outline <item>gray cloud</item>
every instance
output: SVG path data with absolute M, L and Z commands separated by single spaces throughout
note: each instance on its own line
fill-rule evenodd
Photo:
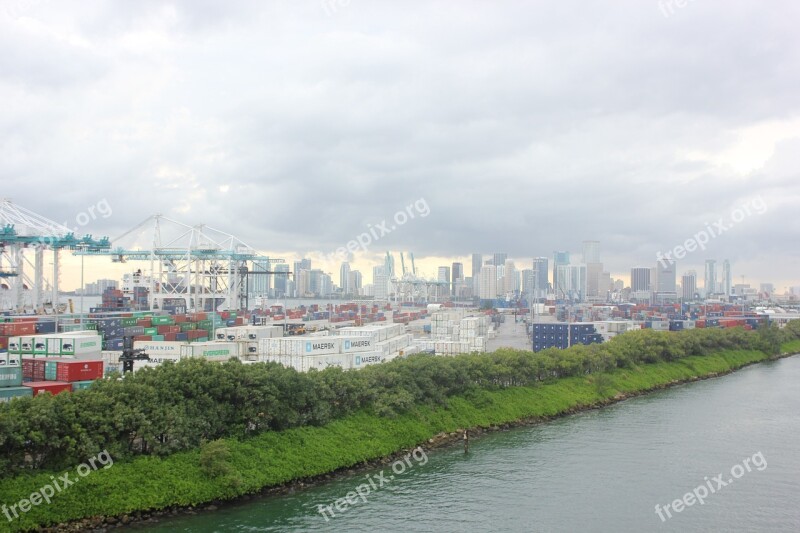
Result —
M 412 249 L 416 255 L 448 257 L 503 249 L 517 258 L 551 254 L 554 249 L 578 250 L 582 239 L 600 239 L 608 268 L 621 274 L 634 264 L 654 264 L 655 253 L 680 243 L 743 200 L 759 194 L 770 204 L 766 214 L 748 219 L 679 266 L 697 269 L 706 257 L 731 258 L 751 280 L 795 280 L 797 222 L 792 213 L 800 188 L 796 170 L 799 132 L 774 134 L 774 154 L 753 153 L 751 165 L 728 166 L 726 156 L 747 157 L 753 142 L 736 149 L 741 140 L 767 140 L 780 123 L 800 120 L 800 64 L 795 26 L 800 6 L 784 0 L 766 9 L 759 2 L 693 2 L 665 19 L 655 2 L 467 3 L 370 3 L 354 0 L 348 3 L 290 2 L 220 4 L 211 2 L 32 3 L 27 13 L 21 3 L 0 19 L 0 94 L 5 104 L 0 112 L 0 167 L 5 195 L 60 222 L 105 196 L 114 207 L 114 217 L 98 222 L 95 232 L 115 236 L 156 211 L 191 224 L 203 222 L 235 234 L 261 249 L 300 254 L 314 249 L 328 252 L 422 196 L 431 206 L 431 216 L 406 225 L 380 241 L 380 249 Z M 766 124 L 765 134 L 746 136 L 747 129 Z

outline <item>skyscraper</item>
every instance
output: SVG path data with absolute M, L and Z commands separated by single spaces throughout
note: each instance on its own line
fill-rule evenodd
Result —
M 546 296 L 549 286 L 548 258 L 544 257 L 535 257 L 532 263 L 534 274 L 536 278 L 534 281 L 534 287 L 537 292 L 535 296 L 537 298 L 541 298 Z
M 287 294 L 287 283 L 289 280 L 289 274 L 290 268 L 288 264 L 284 263 L 279 263 L 272 269 L 276 272 L 285 272 L 285 274 L 274 274 L 274 291 L 276 297 L 285 297 Z
M 729 300 L 731 295 L 732 282 L 731 265 L 729 260 L 725 259 L 723 262 L 722 271 L 722 281 L 720 290 L 724 293 L 724 300 Z
M 663 301 L 677 298 L 676 261 L 661 260 L 656 265 L 656 274 L 654 295 L 657 301 Z
M 377 300 L 388 300 L 388 277 L 386 273 L 386 265 L 383 266 L 377 266 L 373 267 L 373 282 L 374 298 Z
M 483 263 L 483 259 L 482 254 L 474 253 L 472 255 L 472 266 L 471 275 L 473 282 L 473 292 L 474 296 L 479 296 L 480 292 L 480 274 Z
M 556 299 L 561 298 L 564 291 L 563 285 L 558 278 L 559 267 L 562 266 L 569 265 L 570 261 L 570 256 L 569 252 L 563 251 L 555 251 L 554 254 L 553 277 L 553 290 L 554 290 Z
M 716 277 L 716 260 L 706 260 L 705 264 L 705 268 L 704 289 L 706 298 L 718 292 Z
M 363 282 L 362 273 L 357 270 L 351 270 L 349 273 L 349 282 L 350 293 L 355 296 L 359 296 L 361 294 L 361 290 L 363 286 Z
M 437 282 L 448 283 L 448 290 L 450 283 L 450 267 L 443 266 L 438 267 L 438 271 Z
M 343 262 L 340 267 L 340 277 L 339 282 L 342 293 L 344 295 L 352 294 L 352 290 L 350 286 L 350 266 L 348 262 Z
M 493 262 L 494 266 L 502 266 L 504 265 L 507 258 L 507 253 L 494 253 L 493 256 Z
M 690 301 L 694 299 L 694 296 L 697 291 L 697 276 L 696 271 L 692 270 L 688 270 L 682 277 L 681 283 L 682 287 L 682 297 L 684 301 Z
M 481 299 L 495 299 L 497 295 L 497 282 L 496 267 L 493 265 L 484 265 L 480 272 L 480 286 L 479 295 Z
M 463 264 L 459 262 L 453 262 L 452 265 L 452 289 L 451 291 L 453 296 L 457 296 L 457 288 L 459 283 L 463 282 L 464 278 L 464 273 Z
M 506 259 L 504 266 L 504 286 L 501 292 L 506 295 L 513 295 L 516 291 L 517 274 L 513 260 Z
M 642 292 L 650 291 L 651 286 L 650 271 L 650 267 L 635 267 L 631 269 L 631 292 L 637 292 L 644 291 Z

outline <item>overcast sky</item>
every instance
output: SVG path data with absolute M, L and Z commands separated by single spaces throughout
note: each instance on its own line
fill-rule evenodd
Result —
M 75 227 L 79 215 L 106 198 L 114 213 L 78 229 L 115 238 L 154 212 L 191 224 L 203 223 L 234 234 L 258 249 L 288 259 L 329 254 L 385 219 L 397 228 L 354 256 L 355 266 L 365 271 L 387 251 L 412 251 L 428 275 L 440 264 L 467 259 L 472 252 L 506 251 L 524 269 L 533 257 L 564 249 L 579 253 L 582 240 L 600 240 L 603 261 L 615 276 L 628 278 L 630 266 L 655 266 L 656 253 L 671 250 L 719 219 L 730 228 L 678 262 L 678 274 L 711 258 L 732 260 L 735 282 L 773 281 L 778 289 L 799 284 L 800 126 L 800 3 L 789 1 L 691 1 L 681 8 L 669 1 L 435 2 L 336 0 L 253 2 L 131 2 L 0 0 L 0 172 L 3 196 L 55 220 Z M 422 199 L 430 213 L 395 225 L 394 213 Z M 87 278 L 102 277 L 103 260 Z M 743 204 L 751 207 L 743 217 L 734 211 Z

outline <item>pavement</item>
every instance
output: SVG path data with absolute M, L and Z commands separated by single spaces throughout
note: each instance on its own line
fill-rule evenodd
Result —
M 502 323 L 495 329 L 497 336 L 493 339 L 487 339 L 487 352 L 492 352 L 499 348 L 506 347 L 514 349 L 530 351 L 532 347 L 531 343 L 528 338 L 525 324 L 521 322 L 515 323 L 513 317 L 506 317 L 506 321 Z

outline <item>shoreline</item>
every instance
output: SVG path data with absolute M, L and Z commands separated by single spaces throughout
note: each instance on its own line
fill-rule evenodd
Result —
M 56 532 L 70 532 L 91 529 L 120 529 L 125 527 L 140 528 L 147 524 L 156 524 L 162 520 L 185 515 L 194 515 L 215 511 L 223 507 L 232 506 L 268 497 L 290 494 L 321 484 L 389 464 L 418 446 L 427 450 L 454 446 L 463 441 L 464 428 L 459 428 L 455 431 L 440 432 L 410 447 L 404 446 L 389 454 L 317 475 L 296 478 L 286 482 L 265 487 L 255 492 L 223 500 L 213 499 L 198 505 L 168 507 L 159 510 L 138 511 L 123 515 L 86 518 L 59 524 L 54 526 L 39 528 L 39 531 Z M 550 415 L 524 417 L 499 424 L 481 425 L 466 428 L 472 440 L 488 433 L 535 425 L 583 412 L 606 407 L 633 398 L 693 382 L 725 376 L 746 367 L 794 356 L 799 353 L 783 353 L 779 355 L 746 362 L 726 370 L 688 377 L 684 379 L 673 379 L 647 388 L 625 392 L 618 392 L 614 396 L 602 398 L 591 403 L 579 403 Z

